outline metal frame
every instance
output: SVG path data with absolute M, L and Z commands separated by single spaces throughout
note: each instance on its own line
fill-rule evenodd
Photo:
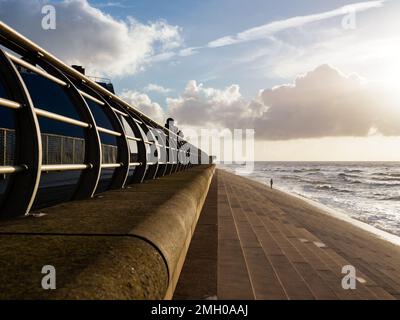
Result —
M 0 166 L 0 175 L 9 175 L 9 179 L 2 203 L 0 203 L 0 219 L 28 214 L 35 200 L 42 172 L 81 171 L 73 199 L 82 199 L 92 197 L 97 189 L 102 169 L 115 169 L 108 189 L 122 188 L 129 184 L 142 182 L 146 179 L 153 179 L 192 167 L 192 163 L 184 164 L 180 162 L 181 147 L 186 141 L 174 141 L 177 134 L 155 121 L 133 106 L 129 104 L 97 83 L 61 61 L 40 47 L 0 21 L 0 44 L 23 58 L 0 49 L 0 77 L 6 88 L 8 97 L 0 97 L 0 108 L 12 109 L 16 118 L 15 137 L 16 141 L 15 152 L 15 164 Z M 85 150 L 83 163 L 59 164 L 42 163 L 42 139 L 38 117 L 42 117 L 82 128 L 84 133 Z M 77 112 L 79 119 L 75 119 L 42 109 L 46 106 L 34 106 L 31 97 L 17 66 L 27 69 L 41 77 L 46 78 L 62 88 Z M 116 136 L 117 145 L 117 159 L 115 163 L 102 163 L 102 148 L 100 133 Z M 98 126 L 86 100 L 93 100 L 104 111 L 114 130 Z M 137 142 L 137 158 L 132 162 L 129 144 L 129 140 Z M 157 152 L 157 158 L 155 162 L 148 161 L 151 152 Z M 121 116 L 127 123 L 134 135 L 126 132 Z M 201 151 L 190 144 L 192 154 L 196 151 L 200 158 Z M 128 181 L 129 171 L 134 170 L 132 177 Z M 150 134 L 150 141 L 146 138 Z M 154 135 L 154 129 L 158 131 Z M 172 141 L 170 146 L 169 137 Z
M 85 128 L 85 156 L 84 163 L 80 169 L 76 166 L 74 170 L 84 170 L 81 174 L 76 191 L 73 198 L 78 200 L 87 198 L 93 196 L 96 190 L 100 178 L 102 153 L 101 148 L 101 143 L 96 122 L 88 106 L 81 93 L 73 83 L 61 71 L 44 61 L 38 61 L 43 68 L 57 79 L 61 78 L 66 85 L 65 86 L 66 92 L 79 115 L 84 121 L 81 126 L 77 120 L 69 121 L 62 116 L 56 116 L 53 119 L 83 127 Z M 65 170 L 72 170 L 65 167 Z M 84 168 L 83 166 L 88 166 Z
M 159 165 L 160 154 L 158 144 L 156 143 L 156 139 L 151 129 L 153 129 L 145 122 L 148 122 L 144 119 L 141 119 L 138 123 L 138 125 L 143 131 L 146 136 L 146 139 L 143 139 L 144 143 L 148 145 L 148 149 L 146 146 L 146 157 L 155 152 L 157 152 L 157 161 L 155 162 L 149 162 L 147 159 L 147 165 L 146 174 L 144 178 L 145 180 L 148 179 L 155 179 L 158 171 Z M 147 139 L 149 134 L 150 135 L 152 140 L 150 141 Z M 148 153 L 147 150 L 151 150 Z
M 139 160 L 140 166 L 135 167 L 135 173 L 132 179 L 129 183 L 141 183 L 144 181 L 148 168 L 147 153 L 146 142 L 145 144 L 146 138 L 142 132 L 139 128 L 141 121 L 134 118 L 134 115 L 132 115 L 132 112 L 128 111 L 125 118 L 132 130 L 135 136 L 127 139 L 137 140 L 138 158 L 138 162 Z
M 26 87 L 14 65 L 6 55 L 3 50 L 0 50 L 0 73 L 11 100 L 3 101 L 4 102 L 0 107 L 8 107 L 15 110 L 16 138 L 15 158 L 16 166 L 14 169 L 8 168 L 2 168 L 3 173 L 12 173 L 5 192 L 5 196 L 3 201 L 0 205 L 0 213 L 2 217 L 9 217 L 27 214 L 33 205 L 40 181 L 42 157 L 42 149 L 40 132 L 38 120 L 33 107 L 32 101 Z
M 113 127 L 114 131 L 99 127 L 97 127 L 98 132 L 116 136 L 117 140 L 117 148 L 118 152 L 117 159 L 117 163 L 112 166 L 109 164 L 105 164 L 101 163 L 101 169 L 111 168 L 115 168 L 109 189 L 118 189 L 124 187 L 129 173 L 130 164 L 130 158 L 128 140 L 124 129 L 116 113 L 106 100 L 96 92 L 87 87 L 86 90 L 90 91 L 90 94 L 82 90 L 79 91 L 85 98 L 93 100 L 97 105 L 97 106 L 102 108 L 108 119 Z

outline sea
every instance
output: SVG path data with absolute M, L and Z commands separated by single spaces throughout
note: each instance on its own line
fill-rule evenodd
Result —
M 316 201 L 323 205 L 380 229 L 396 235 L 400 236 L 400 162 L 255 162 L 253 172 L 245 176 L 268 185 L 271 178 L 273 178 L 275 188 L 290 193 Z M 235 164 L 219 164 L 218 167 L 237 174 L 237 169 L 243 166 Z

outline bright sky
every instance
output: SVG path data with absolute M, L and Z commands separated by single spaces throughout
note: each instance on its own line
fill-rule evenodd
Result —
M 400 160 L 400 98 L 398 80 L 400 73 L 400 0 L 377 1 L 337 0 L 324 1 L 206 0 L 202 1 L 188 0 L 164 1 L 93 0 L 43 1 L 2 0 L 0 4 L 0 18 L 21 32 L 70 63 L 80 63 L 86 66 L 90 74 L 111 76 L 119 94 L 161 121 L 171 114 L 184 127 L 207 127 L 256 128 L 256 156 L 258 160 Z M 42 30 L 40 26 L 41 8 L 45 3 L 55 4 L 57 11 L 57 30 Z
M 317 21 L 318 17 L 311 17 L 308 23 L 298 24 L 289 22 L 278 32 L 262 33 L 252 41 L 240 42 L 235 45 L 213 48 L 201 48 L 198 54 L 184 57 L 173 57 L 167 62 L 153 63 L 152 67 L 132 76 L 116 80 L 120 87 L 141 89 L 152 82 L 172 89 L 178 93 L 182 91 L 188 81 L 194 79 L 208 87 L 223 88 L 233 84 L 239 84 L 242 95 L 251 99 L 259 90 L 293 81 L 296 76 L 311 70 L 323 63 L 328 63 L 347 73 L 355 72 L 371 81 L 387 81 L 392 84 L 400 71 L 400 34 L 400 1 L 388 1 L 379 8 L 373 8 L 382 1 L 371 1 L 371 9 L 360 10 L 356 17 L 356 28 L 345 30 L 342 26 L 343 14 L 338 9 L 346 5 L 363 2 L 339 0 L 323 1 L 306 0 L 296 1 L 288 0 L 276 1 L 255 0 L 249 1 L 237 0 L 191 1 L 184 0 L 172 1 L 157 0 L 147 1 L 106 1 L 89 1 L 95 6 L 119 19 L 125 19 L 130 15 L 143 22 L 165 19 L 169 24 L 180 26 L 185 48 L 205 47 L 211 42 L 226 36 L 231 36 L 250 29 L 299 16 L 321 15 L 335 10 L 339 11 L 337 16 L 328 16 Z

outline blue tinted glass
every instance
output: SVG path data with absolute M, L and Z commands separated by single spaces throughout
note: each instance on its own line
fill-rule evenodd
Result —
M 105 133 L 101 133 L 101 132 L 99 133 L 100 139 L 102 144 L 112 145 L 116 146 L 117 144 L 117 142 L 116 137 Z
M 8 109 L 0 106 L 0 129 L 2 128 L 6 128 L 11 129 L 15 128 L 14 118 L 15 110 Z
M 102 169 L 98 185 L 95 193 L 97 194 L 105 191 L 109 188 L 115 169 Z
M 5 107 L 0 106 L 0 128 L 7 128 L 12 129 L 15 127 L 14 118 L 14 114 L 15 110 L 12 110 Z M 0 78 L 0 97 L 3 98 L 10 99 L 9 95 L 3 83 Z
M 98 126 L 109 129 L 110 130 L 114 130 L 114 129 L 108 117 L 104 111 L 103 109 L 106 106 L 102 106 L 89 99 L 85 99 L 92 113 L 96 123 Z
M 39 117 L 39 122 L 40 128 L 42 133 L 53 134 L 57 134 L 67 136 L 83 138 L 84 136 L 84 128 L 79 127 L 69 124 L 50 119 L 42 117 Z
M 81 171 L 65 171 L 67 172 L 47 173 L 42 174 L 38 191 L 33 207 L 33 210 L 54 205 L 63 202 L 71 200 L 72 197 L 76 189 L 81 173 Z
M 34 106 L 38 108 L 79 120 L 80 118 L 73 104 L 67 94 L 62 87 L 52 81 L 33 73 L 21 72 L 22 77 L 27 87 L 33 101 Z
M 9 96 L 4 85 L 3 84 L 1 80 L 0 82 L 0 97 L 4 98 L 8 98 Z

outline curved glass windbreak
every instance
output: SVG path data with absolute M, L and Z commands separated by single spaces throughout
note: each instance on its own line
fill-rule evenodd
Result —
M 118 146 L 117 137 L 109 133 L 99 132 L 100 142 L 101 142 L 102 164 L 116 164 L 118 161 Z M 107 114 L 104 109 L 108 107 L 107 105 L 102 105 L 88 98 L 84 97 L 84 98 L 93 116 L 97 126 L 108 130 L 115 131 L 116 129 L 112 124 L 110 117 Z M 96 190 L 96 194 L 106 191 L 109 187 L 112 181 L 115 172 L 115 168 L 102 168 L 99 181 Z
M 114 130 L 114 128 L 109 118 L 103 109 L 103 108 L 107 107 L 102 105 L 101 105 L 89 99 L 85 98 L 84 98 L 89 108 L 92 113 L 97 125 L 100 127 L 102 127 L 110 130 Z
M 142 127 L 144 125 L 140 124 L 142 125 L 138 125 L 138 127 L 140 131 L 144 141 L 146 150 L 146 155 L 148 158 L 148 154 L 149 155 L 151 151 L 150 149 L 149 140 L 146 133 Z
M 115 169 L 111 168 L 103 168 L 101 171 L 101 173 L 97 188 L 95 194 L 98 194 L 104 192 L 109 189 L 110 184 L 111 184 Z
M 110 164 L 117 163 L 118 156 L 118 152 L 117 141 L 116 137 L 110 134 L 101 132 L 99 134 L 101 143 L 102 153 L 102 163 Z M 103 128 L 113 131 L 116 129 L 113 126 L 109 117 L 103 109 L 107 107 L 99 104 L 87 98 L 84 98 L 95 120 L 97 126 Z
M 74 194 L 82 172 L 81 170 L 77 171 L 71 171 L 49 172 L 43 172 L 41 176 L 40 183 L 36 198 L 32 209 L 35 210 L 50 206 L 71 200 Z
M 80 118 L 76 106 L 72 102 L 64 88 L 50 80 L 43 77 L 30 71 L 26 71 L 24 68 L 19 68 L 21 76 L 27 87 L 32 100 L 35 107 L 61 115 L 79 120 Z
M 139 161 L 138 150 L 137 142 L 136 140 L 128 139 L 128 143 L 130 156 L 130 163 L 135 163 Z M 133 130 L 131 126 L 128 122 L 124 117 L 120 115 L 119 118 L 125 131 L 127 136 L 134 137 L 140 139 L 142 138 L 140 137 L 135 137 L 134 131 Z
M 3 193 L 3 201 L 0 205 L 0 218 L 27 214 L 32 208 L 39 208 L 72 199 L 85 199 L 105 190 L 121 188 L 131 182 L 140 183 L 146 179 L 151 179 L 173 172 L 168 166 L 174 163 L 175 149 L 170 158 L 161 156 L 171 147 L 167 143 L 165 134 L 159 135 L 150 131 L 156 128 L 167 133 L 165 128 L 145 115 L 135 106 L 129 104 L 88 77 L 73 69 L 8 26 L 2 23 L 0 29 L 0 159 L 0 199 Z M 185 169 L 190 165 L 181 166 L 177 163 L 176 168 Z M 6 184 L 7 178 L 11 183 Z
M 60 165 L 83 164 L 85 159 L 85 135 L 84 128 L 39 115 L 38 119 L 41 132 L 42 144 L 42 165 Z M 34 107 L 56 114 L 71 118 L 71 119 L 80 120 L 79 114 L 76 107 L 66 91 L 67 89 L 62 87 L 52 81 L 32 72 L 19 68 L 22 78 L 25 83 L 31 97 Z M 39 187 L 33 208 L 36 209 L 67 201 L 73 197 L 82 172 L 81 170 L 73 171 L 49 171 L 43 170 L 41 177 Z

